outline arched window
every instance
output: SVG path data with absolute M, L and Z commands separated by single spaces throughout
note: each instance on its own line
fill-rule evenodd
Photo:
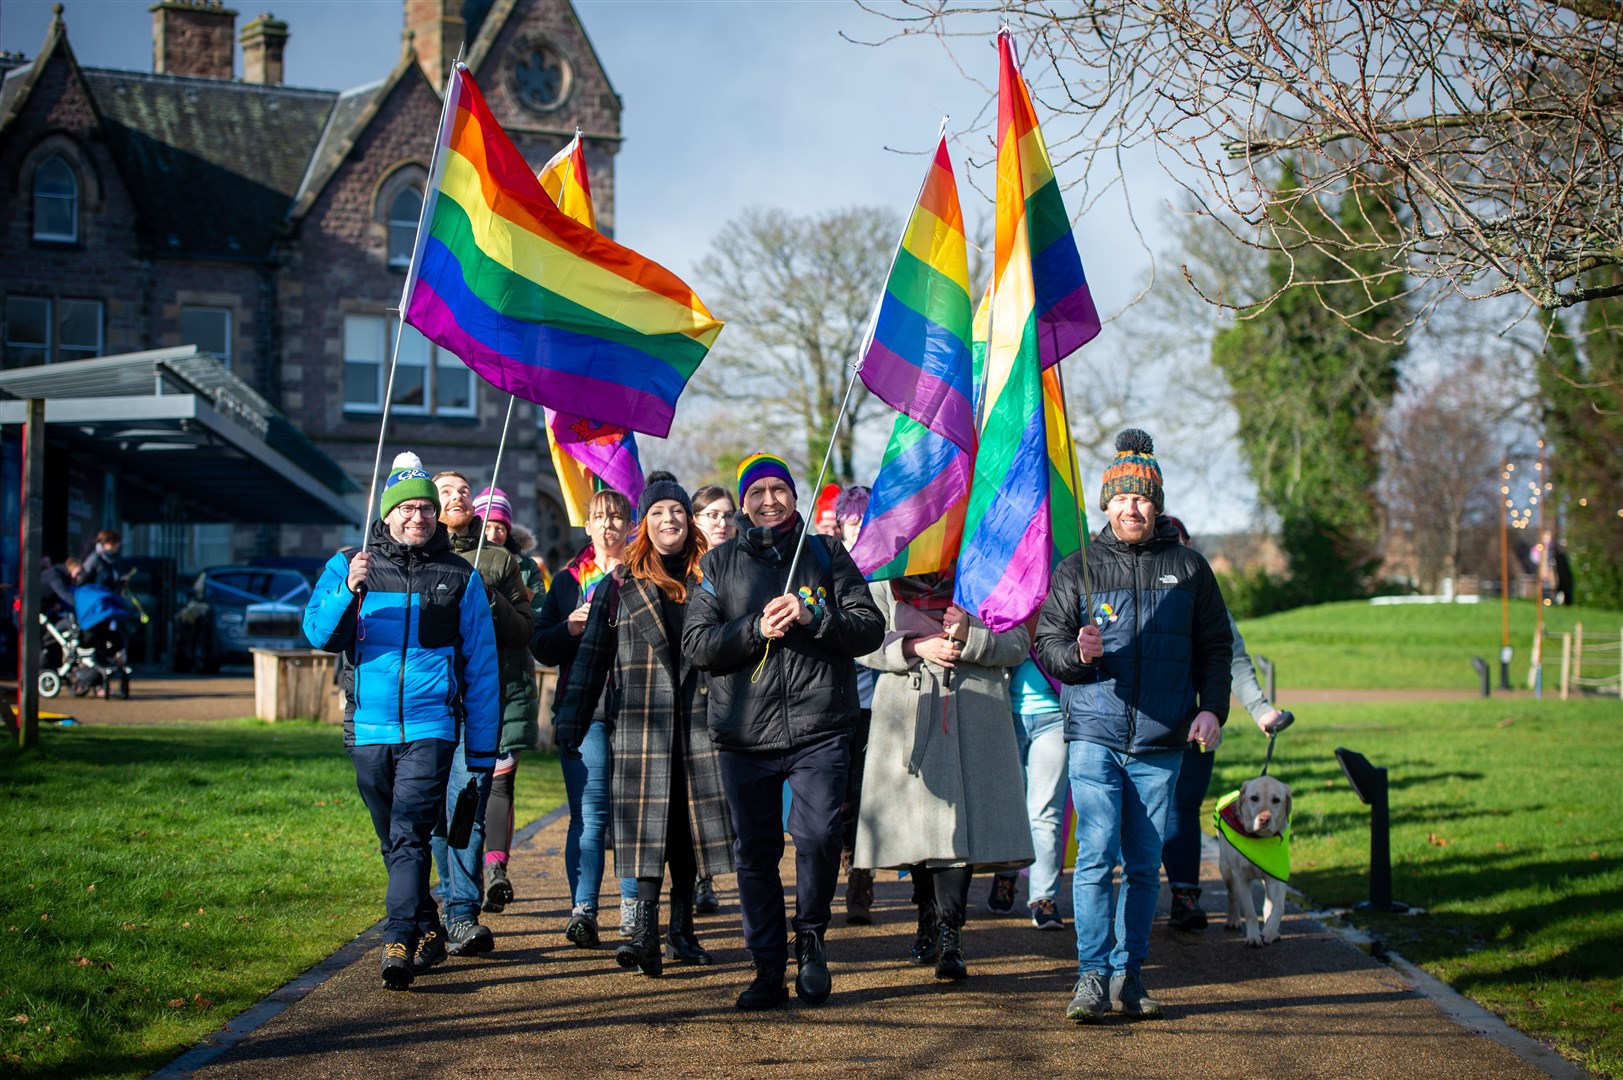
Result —
M 58 242 L 77 242 L 78 235 L 79 183 L 73 169 L 61 155 L 52 155 L 43 162 L 35 172 L 33 182 L 33 236 L 35 240 Z
M 389 204 L 388 227 L 389 247 L 388 264 L 391 269 L 403 269 L 409 266 L 415 244 L 417 229 L 423 201 L 422 193 L 414 187 L 406 187 L 396 193 Z

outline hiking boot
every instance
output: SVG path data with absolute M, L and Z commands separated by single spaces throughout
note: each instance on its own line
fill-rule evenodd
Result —
M 425 932 L 419 939 L 411 964 L 411 970 L 414 975 L 425 975 L 435 966 L 444 963 L 448 956 L 443 929 L 438 928 Z
M 670 903 L 670 925 L 666 935 L 666 959 L 692 964 L 707 965 L 714 963 L 712 955 L 702 947 L 695 934 L 691 910 L 686 902 L 673 898 Z
M 1049 930 L 1058 931 L 1064 928 L 1063 921 L 1057 912 L 1057 907 L 1055 901 L 1049 898 L 1043 898 L 1032 902 L 1030 906 L 1031 920 L 1034 927 L 1040 930 Z
M 847 923 L 853 925 L 868 925 L 872 923 L 872 913 L 874 877 L 872 870 L 852 867 L 847 874 L 845 890 L 846 918 Z
M 991 891 L 987 903 L 988 909 L 997 914 L 1007 914 L 1013 911 L 1018 885 L 1018 878 L 994 875 Z
M 572 909 L 570 920 L 566 926 L 565 935 L 568 940 L 579 948 L 587 949 L 596 948 L 599 943 L 599 931 L 595 912 L 578 905 Z
M 937 951 L 938 957 L 935 969 L 935 978 L 952 981 L 959 981 L 968 977 L 968 973 L 962 949 L 960 928 L 943 925 L 939 928 Z
M 740 994 L 735 1003 L 737 1009 L 749 1011 L 756 1011 L 784 1007 L 790 998 L 784 983 L 785 966 L 781 964 L 757 960 L 754 964 L 756 974 L 751 984 Z
M 714 889 L 713 878 L 706 877 L 696 880 L 692 910 L 696 913 L 703 914 L 710 914 L 718 912 L 720 907 L 719 900 Z
M 387 942 L 384 946 L 381 968 L 381 975 L 384 987 L 393 990 L 406 990 L 414 980 L 411 962 L 408 955 L 407 945 L 402 942 Z
M 1172 888 L 1171 912 L 1168 921 L 1169 929 L 1192 932 L 1204 930 L 1208 924 L 1208 918 L 1200 904 L 1201 888 Z
M 485 912 L 499 913 L 514 900 L 514 891 L 508 877 L 506 861 L 488 863 L 485 868 L 488 884 L 482 907 Z
M 459 920 L 451 922 L 447 930 L 447 945 L 449 954 L 458 957 L 482 954 L 492 951 L 494 947 L 494 940 L 491 931 L 474 920 Z
M 909 954 L 915 962 L 922 964 L 933 963 L 937 958 L 938 941 L 936 924 L 933 909 L 920 907 L 915 939 Z
M 795 949 L 798 966 L 796 984 L 796 994 L 805 1004 L 818 1005 L 827 1000 L 831 991 L 831 978 L 827 965 L 823 942 L 820 934 L 814 931 L 803 931 L 795 936 Z
M 1103 973 L 1097 972 L 1087 972 L 1081 976 L 1076 984 L 1073 998 L 1065 1012 L 1066 1019 L 1079 1023 L 1097 1023 L 1110 1011 L 1111 1005 Z
M 631 908 L 632 922 L 632 932 L 629 938 L 616 949 L 615 958 L 620 967 L 630 969 L 634 967 L 649 977 L 659 977 L 663 970 L 663 958 L 659 941 L 658 903 L 654 901 L 633 900 L 624 903 Z
M 1138 971 L 1131 971 L 1123 975 L 1112 976 L 1110 983 L 1110 1005 L 1127 1016 L 1137 1018 L 1158 1018 L 1162 1016 L 1161 1003 L 1149 996 Z

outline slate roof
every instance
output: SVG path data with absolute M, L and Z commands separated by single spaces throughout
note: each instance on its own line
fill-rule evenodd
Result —
M 340 95 L 336 92 L 193 77 L 88 68 L 82 70 L 139 209 L 138 219 L 158 253 L 252 261 L 266 260 Z

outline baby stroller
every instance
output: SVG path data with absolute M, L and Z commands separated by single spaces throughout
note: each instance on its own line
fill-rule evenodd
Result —
M 43 614 L 40 620 L 45 638 L 46 654 L 59 654 L 61 662 L 53 666 L 43 666 L 39 678 L 39 690 L 43 697 L 55 697 L 65 684 L 73 695 L 81 697 L 100 687 L 107 696 L 127 699 L 129 695 L 129 670 L 122 623 L 129 618 L 129 609 L 118 595 L 103 587 L 88 584 L 79 586 L 74 591 L 75 615 L 52 624 Z

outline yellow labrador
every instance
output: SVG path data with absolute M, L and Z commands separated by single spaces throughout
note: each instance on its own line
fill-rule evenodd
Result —
M 1288 828 L 1292 802 L 1291 788 L 1277 779 L 1263 776 L 1245 782 L 1233 800 L 1220 805 L 1218 831 L 1220 870 L 1228 892 L 1227 930 L 1241 929 L 1243 919 L 1247 946 L 1258 947 L 1278 941 L 1289 869 Z M 1251 884 L 1260 880 L 1263 884 L 1265 900 L 1260 934 Z

